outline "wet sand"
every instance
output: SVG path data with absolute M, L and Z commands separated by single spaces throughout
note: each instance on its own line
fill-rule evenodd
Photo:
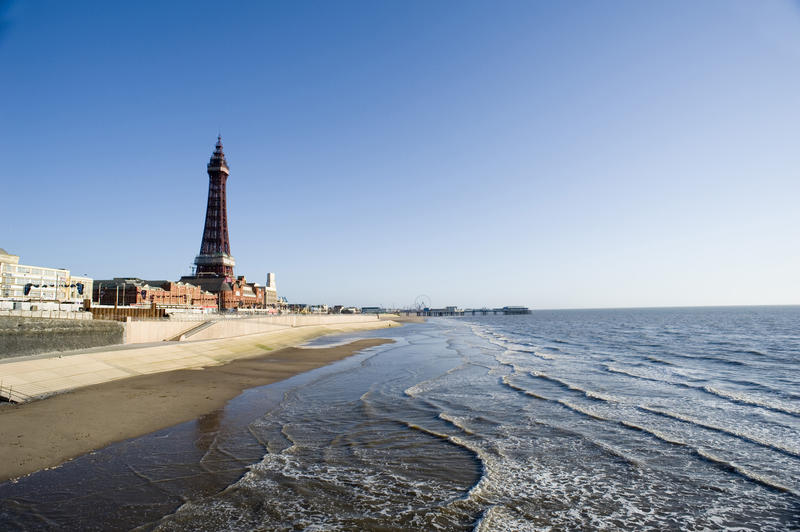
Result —
M 363 349 L 392 341 L 385 339 L 363 339 L 345 345 L 310 349 L 290 347 L 255 357 L 234 360 L 224 365 L 144 375 L 90 386 L 34 402 L 0 407 L 0 451 L 4 459 L 0 462 L 0 482 L 59 465 L 68 460 L 116 442 L 141 435 L 197 418 L 222 407 L 245 389 L 273 383 L 347 357 Z

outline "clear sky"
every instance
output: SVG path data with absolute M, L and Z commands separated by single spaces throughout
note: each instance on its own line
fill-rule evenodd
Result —
M 590 1 L 341 1 L 263 2 L 123 2 L 41 1 L 0 3 L 0 155 L 0 245 L 28 264 L 63 267 L 98 278 L 117 276 L 176 279 L 187 272 L 200 247 L 208 185 L 205 168 L 220 130 L 232 173 L 228 181 L 228 219 L 237 273 L 264 284 L 267 271 L 276 271 L 279 292 L 293 302 L 368 305 L 410 305 L 418 294 L 429 294 L 434 306 L 526 305 L 535 308 L 800 303 L 800 4 L 788 0 Z

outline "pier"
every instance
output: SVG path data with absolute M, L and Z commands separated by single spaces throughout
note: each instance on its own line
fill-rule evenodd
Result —
M 454 306 L 441 308 L 423 308 L 416 311 L 417 316 L 432 317 L 462 317 L 466 315 L 487 315 L 491 314 L 512 315 L 522 315 L 531 314 L 530 308 L 519 306 L 507 306 L 500 308 L 460 309 Z

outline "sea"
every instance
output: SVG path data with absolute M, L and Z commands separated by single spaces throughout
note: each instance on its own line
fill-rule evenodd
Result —
M 800 306 L 536 311 L 529 315 L 498 315 L 439 318 L 399 328 L 322 337 L 307 344 L 315 349 L 366 337 L 389 337 L 395 342 L 371 348 L 341 361 L 272 385 L 248 390 L 220 410 L 198 420 L 116 444 L 46 471 L 0 485 L 0 529 L 163 530 L 375 530 L 512 530 L 800 530 Z

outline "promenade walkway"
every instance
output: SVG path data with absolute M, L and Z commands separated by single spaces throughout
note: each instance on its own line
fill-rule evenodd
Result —
M 222 364 L 237 358 L 260 355 L 266 352 L 301 344 L 309 339 L 326 334 L 391 327 L 398 324 L 391 321 L 336 323 L 295 327 L 231 338 L 108 347 L 51 356 L 36 356 L 0 361 L 0 398 L 16 402 L 24 402 L 77 388 L 140 375 L 183 369 L 195 369 Z

